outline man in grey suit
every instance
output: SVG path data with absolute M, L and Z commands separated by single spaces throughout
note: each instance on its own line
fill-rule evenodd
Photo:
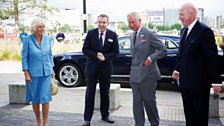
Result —
M 132 56 L 132 62 L 130 74 L 130 80 L 133 96 L 133 111 L 135 122 L 135 126 L 144 126 L 145 122 L 144 110 L 144 106 L 150 123 L 151 125 L 152 126 L 158 126 L 159 124 L 159 116 L 157 107 L 156 98 L 155 93 L 156 95 L 157 80 L 161 79 L 161 75 L 159 69 L 157 65 L 157 60 L 164 57 L 166 54 L 167 50 L 165 46 L 162 41 L 160 41 L 158 36 L 151 31 L 141 25 L 141 20 L 140 15 L 136 12 L 130 12 L 127 16 L 127 18 L 130 29 L 134 31 L 131 38 L 132 44 L 131 50 Z

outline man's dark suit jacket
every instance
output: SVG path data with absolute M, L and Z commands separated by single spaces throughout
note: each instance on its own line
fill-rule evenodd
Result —
M 99 33 L 97 27 L 96 29 L 90 30 L 87 35 L 82 50 L 85 56 L 86 55 L 88 57 L 86 67 L 87 67 L 86 69 L 87 77 L 89 73 L 90 74 L 96 73 L 96 72 L 99 68 L 99 64 L 101 68 L 101 73 L 102 71 L 104 75 L 106 75 L 110 76 L 112 72 L 112 59 L 118 55 L 119 51 L 119 49 L 117 35 L 116 33 L 108 29 L 106 30 L 106 34 L 104 44 L 102 48 L 103 49 L 100 49 L 99 40 Z M 105 61 L 99 61 L 97 57 L 97 53 L 100 52 L 105 56 Z M 103 70 L 102 68 L 103 66 Z
M 217 47 L 215 43 L 214 34 L 212 30 L 205 25 L 197 21 L 196 23 L 190 32 L 185 41 L 185 42 L 181 41 L 179 51 L 179 57 L 176 69 L 180 74 L 180 88 L 197 90 L 206 88 L 207 89 L 211 87 L 211 83 L 221 83 L 221 78 L 219 68 L 219 64 Z M 181 31 L 181 40 L 185 29 L 184 27 Z

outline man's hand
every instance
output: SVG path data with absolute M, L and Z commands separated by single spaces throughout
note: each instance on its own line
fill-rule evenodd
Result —
M 105 59 L 104 55 L 100 52 L 97 53 L 97 58 L 101 61 L 105 61 Z
M 223 49 L 224 49 L 224 43 L 223 43 L 218 46 Z
M 174 70 L 174 72 L 172 74 L 172 78 L 178 80 L 179 78 L 179 72 Z
M 148 58 L 144 61 L 144 66 L 150 66 L 152 63 Z
M 213 87 L 214 94 L 216 94 L 220 93 L 222 84 L 212 84 L 212 89 Z

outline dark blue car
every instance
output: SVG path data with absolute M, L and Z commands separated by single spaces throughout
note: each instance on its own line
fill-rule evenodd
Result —
M 54 63 L 55 65 L 54 70 L 56 74 L 56 79 L 63 85 L 67 87 L 70 87 L 79 86 L 85 82 L 85 66 L 87 59 L 86 55 L 85 57 L 82 52 L 71 52 L 67 53 L 64 53 L 59 55 L 55 55 L 54 58 Z M 118 82 L 122 84 L 122 82 L 129 82 L 130 70 L 131 64 L 130 43 L 130 36 L 124 36 L 118 38 L 119 42 L 119 46 L 120 52 L 118 56 L 113 60 L 113 72 L 111 80 L 111 82 Z M 161 73 L 162 75 L 162 81 L 166 82 L 170 84 L 173 80 L 171 78 L 172 73 L 176 64 L 177 60 L 178 44 L 171 39 L 167 37 L 160 37 L 160 38 L 164 43 L 168 49 L 166 57 L 163 58 L 158 61 L 158 65 Z
M 167 39 L 171 39 L 178 44 L 179 44 L 180 40 L 180 36 L 178 35 L 165 35 L 163 34 L 158 36 L 160 36 L 160 38 L 164 39 L 169 38 Z

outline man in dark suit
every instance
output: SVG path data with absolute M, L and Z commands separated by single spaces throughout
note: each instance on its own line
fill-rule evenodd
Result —
M 97 20 L 98 28 L 92 30 L 88 32 L 84 42 L 82 50 L 83 52 L 87 57 L 86 69 L 87 85 L 85 100 L 84 121 L 83 126 L 90 126 L 90 122 L 93 114 L 94 109 L 94 105 L 96 86 L 97 82 L 99 82 L 100 92 L 100 109 L 103 122 L 104 121 L 110 123 L 114 123 L 114 119 L 113 121 L 109 116 L 109 98 L 110 82 L 110 78 L 112 71 L 112 59 L 118 55 L 119 51 L 118 41 L 116 33 L 108 29 L 107 29 L 109 17 L 104 14 L 102 14 L 98 16 Z
M 181 31 L 181 35 L 179 51 L 179 57 L 177 65 L 172 75 L 173 79 L 179 79 L 180 83 L 180 89 L 183 101 L 186 122 L 186 126 L 208 126 L 208 119 L 209 101 L 210 89 L 213 83 L 221 84 L 221 78 L 219 68 L 219 64 L 217 47 L 215 43 L 214 33 L 209 27 L 201 23 L 197 19 L 197 10 L 194 5 L 190 3 L 185 3 L 187 4 L 182 5 L 179 11 L 179 18 L 184 26 L 184 27 Z M 219 92 L 221 88 L 218 88 L 215 93 Z
M 130 29 L 134 31 L 131 37 L 131 44 L 132 62 L 130 74 L 130 80 L 133 96 L 133 111 L 135 122 L 135 126 L 144 126 L 145 124 L 145 114 L 144 110 L 146 110 L 149 122 L 150 122 L 151 126 L 158 126 L 160 121 L 157 107 L 156 98 L 155 93 L 156 95 L 157 80 L 161 79 L 161 75 L 159 69 L 157 65 L 157 61 L 162 58 L 166 55 L 167 50 L 165 46 L 158 36 L 150 30 L 146 28 L 141 25 L 141 20 L 140 15 L 136 12 L 130 12 L 127 16 L 127 18 Z

